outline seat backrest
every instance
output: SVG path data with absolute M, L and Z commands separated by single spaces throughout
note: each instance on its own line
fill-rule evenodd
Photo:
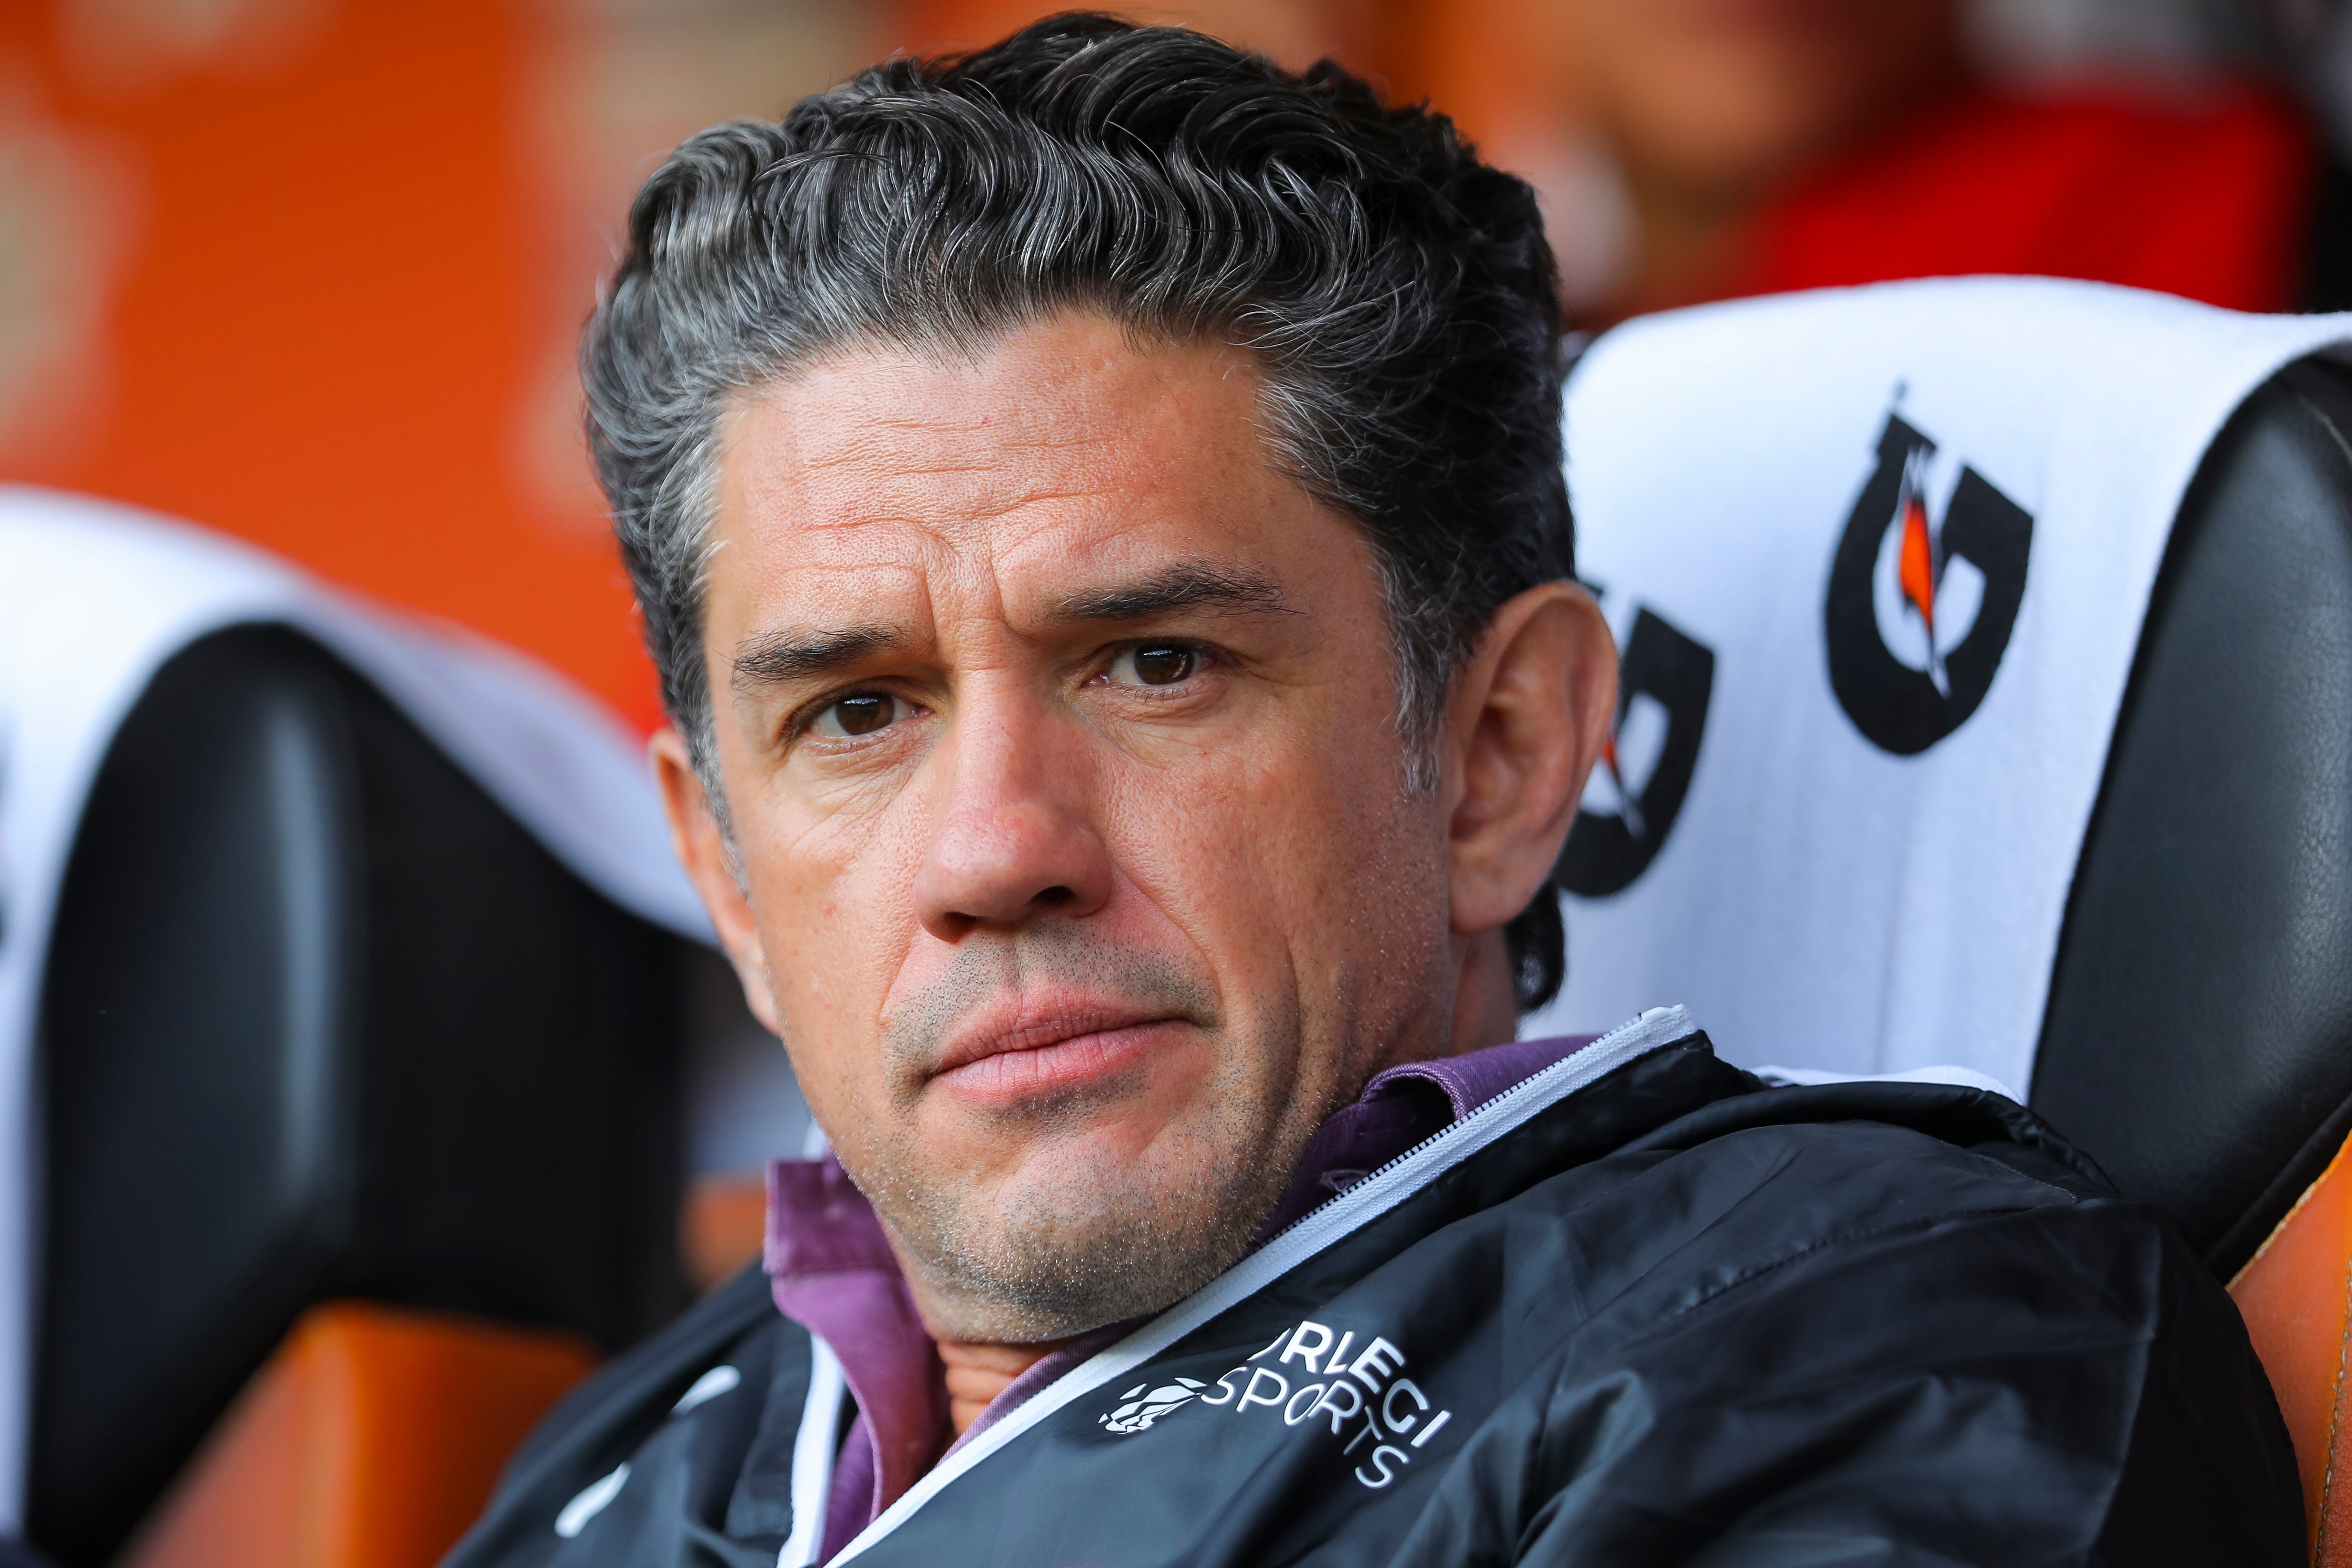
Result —
M 104 1561 L 303 1309 L 327 1296 L 353 1296 L 574 1331 L 610 1350 L 646 1332 L 681 1304 L 677 1250 L 678 939 L 622 911 L 564 868 L 363 681 L 310 641 L 283 629 L 247 626 L 205 637 L 162 668 L 118 733 L 87 804 L 58 906 L 40 1010 L 47 1143 L 46 1245 L 40 1290 L 27 1534 L 67 1568 Z
M 1979 279 L 1891 285 L 1708 308 L 1633 322 L 1591 347 L 1570 384 L 1567 454 L 1580 563 L 1623 640 L 1623 699 L 1614 755 L 1596 775 L 1558 870 L 1568 897 L 1569 975 L 1559 1003 L 1528 1026 L 1562 1033 L 1601 1027 L 1663 1000 L 1687 1003 L 1733 1059 L 1862 1074 L 1961 1064 L 2025 1092 L 2032 1083 L 2069 896 L 2176 517 L 2209 448 L 2242 402 L 2284 366 L 2347 336 L 2346 321 L 2241 316 L 2128 291 L 2050 280 Z
M 1632 980 L 1696 1009 L 1735 1057 L 1749 1031 L 1774 1037 L 1747 1056 L 1852 1073 L 1958 1062 L 2003 1078 L 2136 1196 L 2161 1206 L 2234 1292 L 2280 1398 L 2302 1464 L 2315 1542 L 2352 1561 L 2352 1522 L 2333 1520 L 2352 1292 L 2352 368 L 2311 351 L 2340 345 L 2346 322 L 2245 318 L 2055 284 L 1990 279 L 1803 298 L 1671 321 L 1623 348 L 1571 400 L 1570 470 L 1581 549 L 1629 629 L 1614 775 L 1598 781 L 1561 860 L 1572 978 L 1601 993 Z M 1853 451 L 1875 424 L 1875 450 L 1842 458 L 1815 431 L 1827 424 Z
M 2032 1103 L 2095 1156 L 2126 1193 L 2163 1205 L 2224 1277 L 2236 1273 L 2352 1133 L 2352 371 L 2313 360 L 2290 367 L 2248 399 L 2209 454 L 2174 528 L 2071 895 L 2032 1082 Z
M 2352 1321 L 2352 370 L 2313 360 L 2288 368 L 2249 399 L 2214 445 L 2177 519 L 2072 893 L 2034 1072 L 2032 1104 L 2098 1157 L 2124 1191 L 2163 1205 L 2231 1286 L 2296 1447 L 2315 1563 L 2352 1563 L 2352 1529 L 2333 1484 L 2344 1449 L 2347 1331 Z

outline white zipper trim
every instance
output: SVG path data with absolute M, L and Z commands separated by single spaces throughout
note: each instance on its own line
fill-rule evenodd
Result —
M 1387 1163 L 1292 1225 L 1214 1281 L 1055 1382 L 928 1473 L 830 1561 L 837 1568 L 885 1539 L 954 1480 L 1055 1413 L 1129 1372 L 1419 1191 L 1431 1181 L 1615 1068 L 1695 1032 L 1684 1007 L 1653 1008 L 1559 1062 L 1532 1076 Z
M 824 1340 L 812 1333 L 810 1384 L 793 1451 L 790 1489 L 793 1531 L 778 1552 L 777 1568 L 812 1568 L 820 1553 L 829 1505 L 845 1384 L 845 1373 L 835 1354 Z

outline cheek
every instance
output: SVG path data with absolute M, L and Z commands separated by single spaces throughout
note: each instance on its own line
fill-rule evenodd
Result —
M 1105 818 L 1113 855 L 1144 900 L 1181 930 L 1216 972 L 1229 1008 L 1278 993 L 1304 992 L 1309 1002 L 1339 983 L 1338 974 L 1368 962 L 1367 947 L 1391 947 L 1394 923 L 1412 923 L 1423 913 L 1412 907 L 1437 895 L 1433 921 L 1442 930 L 1442 831 L 1427 820 L 1434 808 L 1405 798 L 1384 708 L 1364 723 L 1327 712 L 1318 725 L 1244 745 L 1205 752 L 1171 766 L 1124 768 L 1115 783 Z M 1349 745 L 1335 731 L 1360 728 L 1373 731 L 1366 746 Z
M 753 911 L 777 1005 L 778 1021 L 803 1078 L 845 1080 L 879 1058 L 873 1047 L 881 1004 L 914 936 L 911 890 L 922 854 L 922 839 L 891 809 L 834 812 L 777 811 L 740 825 Z

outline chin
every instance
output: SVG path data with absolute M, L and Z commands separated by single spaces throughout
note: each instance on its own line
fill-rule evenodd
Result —
M 940 1140 L 930 1147 L 950 1151 L 960 1146 L 969 1156 L 940 1163 L 967 1173 L 961 1184 L 976 1206 L 1050 1209 L 1078 1224 L 1089 1214 L 1118 1204 L 1121 1194 L 1199 1194 L 1213 1185 L 1214 1170 L 1237 1159 L 1171 1124 L 1176 1120 L 1162 1110 L 1131 1105 L 1097 1109 L 1090 1114 L 1063 1114 L 1045 1123 L 1007 1128 L 998 1122 L 968 1140 Z
M 1159 1310 L 1195 1290 L 1233 1263 L 1280 1192 L 1268 1174 L 1289 1168 L 1275 1151 L 1249 1148 L 1171 1128 L 1164 1117 L 1129 1113 L 1044 1131 L 992 1160 L 956 1164 L 966 1175 L 947 1175 L 949 1163 L 933 1158 L 928 1181 L 900 1183 L 887 1194 L 887 1216 L 923 1266 L 927 1318 L 953 1335 L 1014 1341 L 1054 1339 Z

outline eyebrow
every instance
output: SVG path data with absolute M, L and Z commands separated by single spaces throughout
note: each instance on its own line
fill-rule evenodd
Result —
M 1228 615 L 1292 613 L 1276 579 L 1247 567 L 1218 567 L 1197 562 L 1181 563 L 1138 582 L 1066 596 L 1054 607 L 1054 617 L 1060 620 L 1136 621 L 1188 608 Z
M 734 660 L 730 684 L 740 689 L 751 686 L 797 683 L 826 676 L 884 651 L 902 646 L 908 640 L 902 632 L 884 625 L 871 623 L 816 633 L 777 632 L 747 639 Z
M 1137 582 L 1066 595 L 1050 612 L 1056 620 L 1131 622 L 1191 608 L 1226 615 L 1293 614 L 1275 579 L 1247 567 L 1220 567 L 1187 561 Z M 903 631 L 881 623 L 866 623 L 820 632 L 779 631 L 747 638 L 734 659 L 730 680 L 735 689 L 808 682 L 830 676 L 875 656 L 904 647 L 909 639 Z

